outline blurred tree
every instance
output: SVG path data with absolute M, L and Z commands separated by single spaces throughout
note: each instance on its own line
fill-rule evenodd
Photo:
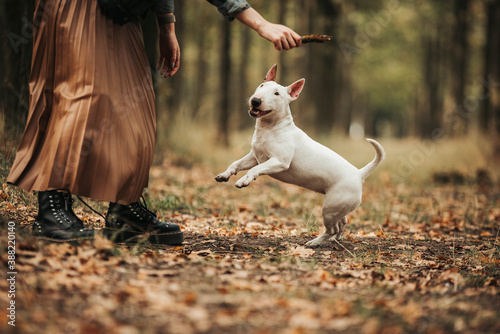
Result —
M 317 77 L 316 75 L 314 79 L 309 73 L 313 73 L 314 53 L 317 48 L 307 46 L 307 45 L 302 48 L 302 56 L 295 60 L 294 66 L 291 67 L 293 71 L 291 75 L 296 75 L 295 80 L 303 76 L 306 80 L 305 87 L 299 99 L 294 103 L 297 110 L 304 112 L 299 112 L 294 115 L 300 123 L 309 125 L 315 122 L 315 110 L 309 101 L 313 101 L 315 94 L 315 80 Z M 309 33 L 320 32 L 315 30 L 315 25 L 313 22 L 316 17 L 316 12 L 315 8 L 317 4 L 315 1 L 301 0 L 296 0 L 295 12 L 297 24 L 294 28 L 299 32 Z
M 421 37 L 423 52 L 422 62 L 423 70 L 423 93 L 422 98 L 423 103 L 420 103 L 421 109 L 418 113 L 420 115 L 419 120 L 419 135 L 423 138 L 431 138 L 437 129 L 442 129 L 443 125 L 443 111 L 444 86 L 446 74 L 444 70 L 443 59 L 443 46 L 446 37 L 444 29 L 444 22 L 442 18 L 444 14 L 444 5 L 443 0 L 433 2 L 429 3 L 432 11 L 427 15 L 422 15 L 422 30 Z
M 468 64 L 468 52 L 469 50 L 468 35 L 470 19 L 470 0 L 456 0 L 453 5 L 454 23 L 451 44 L 451 78 L 451 94 L 453 106 L 455 106 L 453 112 L 458 112 L 458 108 L 463 108 L 465 97 L 465 88 L 467 76 Z M 470 121 L 470 117 L 462 117 L 462 124 L 456 124 L 460 126 L 460 130 L 454 129 L 449 129 L 452 134 L 467 133 L 468 131 Z
M 219 112 L 218 129 L 217 142 L 225 146 L 229 146 L 229 126 L 228 128 L 230 112 L 229 114 L 230 98 L 230 83 L 231 61 L 230 53 L 231 43 L 231 24 L 226 19 L 220 25 L 221 33 L 220 31 L 221 41 L 220 45 L 219 80 Z
M 288 85 L 288 65 L 286 61 L 287 57 L 287 52 L 279 52 L 279 60 L 278 67 L 281 74 L 280 76 L 280 80 L 284 85 Z M 278 0 L 278 15 L 277 22 L 286 25 L 287 21 L 288 14 L 287 5 L 291 1 L 287 0 Z
M 240 47 L 242 49 L 241 58 L 239 63 L 237 87 L 237 103 L 235 104 L 238 108 L 241 105 L 247 106 L 245 102 L 250 94 L 249 87 L 248 72 L 248 68 L 250 57 L 250 46 L 252 42 L 252 31 L 244 26 L 241 32 Z M 240 117 L 239 130 L 249 126 L 254 124 L 254 121 L 245 112 L 244 117 Z
M 485 133 L 490 133 L 494 139 L 496 156 L 500 156 L 500 60 L 500 0 L 490 0 L 485 8 L 487 17 L 485 50 L 484 55 L 484 67 L 482 79 L 483 85 L 482 103 L 480 117 L 480 126 Z
M 337 58 L 339 55 L 337 49 L 333 47 L 319 47 L 314 49 L 314 53 L 308 54 L 311 58 L 309 62 L 311 70 L 307 73 L 319 73 L 312 81 L 312 98 L 311 102 L 314 106 L 316 115 L 315 126 L 319 132 L 328 133 L 333 130 L 340 108 L 340 85 L 338 85 L 341 74 Z M 338 23 L 340 12 L 340 7 L 339 3 L 331 1 L 318 1 L 316 5 L 311 7 L 312 11 L 310 20 L 311 24 L 311 31 L 315 31 L 334 36 L 338 36 Z
M 207 55 L 209 48 L 207 35 L 206 33 L 208 28 L 207 23 L 208 18 L 207 15 L 207 11 L 201 10 L 196 26 L 195 37 L 197 47 L 198 45 L 199 51 L 196 57 L 195 81 L 194 90 L 195 88 L 194 103 L 192 114 L 193 118 L 196 118 L 202 106 L 206 82 L 207 80 L 209 63 L 208 62 Z

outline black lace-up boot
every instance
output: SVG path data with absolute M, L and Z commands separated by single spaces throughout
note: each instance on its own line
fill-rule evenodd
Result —
M 74 226 L 83 229 L 84 227 L 83 221 L 77 216 L 73 210 L 73 204 L 74 202 L 71 193 L 67 192 L 62 192 L 62 193 L 64 197 L 65 209 L 68 214 L 73 218 L 74 222 Z
M 131 241 L 139 239 L 147 234 L 149 242 L 156 244 L 164 244 L 175 245 L 183 243 L 183 234 L 178 225 L 173 223 L 168 223 L 159 221 L 153 212 L 149 211 L 145 205 L 139 202 L 135 202 L 128 205 L 123 205 L 115 203 L 110 203 L 106 219 L 106 224 L 103 230 L 104 235 L 116 242 L 120 242 Z
M 83 223 L 75 214 L 72 209 L 72 199 L 69 193 L 60 192 L 55 189 L 50 191 L 42 191 L 38 193 L 39 211 L 33 226 L 33 235 L 40 239 L 55 242 L 68 242 L 86 240 L 92 240 L 94 237 L 94 230 L 84 228 Z

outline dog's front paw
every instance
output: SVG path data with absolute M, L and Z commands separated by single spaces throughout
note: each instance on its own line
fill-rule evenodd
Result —
M 225 172 L 223 173 L 222 173 L 216 176 L 215 179 L 218 182 L 227 182 L 231 176 L 231 174 L 226 172 Z
M 247 186 L 255 179 L 251 176 L 250 176 L 247 174 L 238 180 L 235 185 L 238 188 L 242 188 Z

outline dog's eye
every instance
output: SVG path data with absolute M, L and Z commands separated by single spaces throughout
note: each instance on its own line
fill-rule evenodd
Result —
M 276 95 L 280 95 L 279 92 L 275 92 L 274 94 Z
M 263 85 L 262 83 L 259 87 L 259 88 L 262 87 L 263 87 Z

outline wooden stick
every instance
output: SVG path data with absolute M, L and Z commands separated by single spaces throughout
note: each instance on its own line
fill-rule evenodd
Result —
M 302 36 L 302 42 L 303 44 L 315 42 L 316 43 L 323 43 L 331 41 L 332 37 L 328 35 L 321 35 L 315 34 L 312 34 L 308 35 Z

